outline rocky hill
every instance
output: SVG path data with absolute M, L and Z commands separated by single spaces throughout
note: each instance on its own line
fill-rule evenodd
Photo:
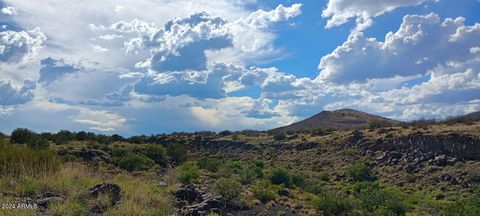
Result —
M 349 109 L 342 109 L 334 111 L 323 111 L 313 116 L 301 121 L 292 124 L 287 126 L 274 129 L 272 131 L 278 132 L 295 131 L 304 131 L 321 128 L 322 129 L 333 129 L 337 130 L 358 129 L 362 129 L 370 127 L 381 127 L 396 126 L 402 123 L 400 121 L 394 120 L 379 116 L 370 114 L 363 112 L 355 110 Z

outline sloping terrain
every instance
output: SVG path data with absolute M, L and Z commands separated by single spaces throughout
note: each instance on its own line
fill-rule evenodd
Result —
M 313 116 L 301 121 L 292 124 L 287 126 L 271 130 L 276 132 L 297 131 L 304 131 L 321 128 L 322 129 L 333 129 L 338 130 L 357 129 L 361 129 L 371 127 L 380 127 L 395 126 L 400 124 L 401 122 L 383 117 L 362 112 L 356 110 L 348 109 L 340 109 L 342 110 L 330 111 L 323 111 Z
M 228 215 L 454 215 L 476 215 L 480 210 L 480 188 L 476 189 L 480 182 L 480 122 L 467 123 L 439 123 L 427 125 L 344 130 L 304 131 L 284 134 L 252 131 L 212 133 L 208 132 L 163 134 L 128 138 L 78 133 L 60 132 L 56 134 L 42 134 L 48 141 L 42 150 L 37 150 L 43 142 L 37 141 L 20 144 L 14 140 L 22 141 L 23 136 L 12 136 L 0 141 L 0 202 L 10 204 L 27 204 L 33 207 L 20 210 L 0 209 L 0 215 Z M 22 134 L 28 135 L 28 131 L 22 130 Z

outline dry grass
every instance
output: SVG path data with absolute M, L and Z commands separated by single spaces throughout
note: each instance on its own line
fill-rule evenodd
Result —
M 9 176 L 32 175 L 47 175 L 57 170 L 60 163 L 60 159 L 55 156 L 57 155 L 53 152 L 48 150 L 35 150 L 21 146 L 13 145 L 5 143 L 5 141 L 0 141 L 0 176 Z

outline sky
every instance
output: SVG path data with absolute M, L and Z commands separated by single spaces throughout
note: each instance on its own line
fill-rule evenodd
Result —
M 308 117 L 321 111 L 349 108 L 405 121 L 423 118 L 443 118 L 480 111 L 480 4 L 479 0 L 277 0 L 140 0 L 66 1 L 48 0 L 0 0 L 0 131 L 10 133 L 14 128 L 25 127 L 39 132 L 48 131 L 54 132 L 63 129 L 125 135 L 168 133 L 178 131 L 269 129 L 283 126 Z

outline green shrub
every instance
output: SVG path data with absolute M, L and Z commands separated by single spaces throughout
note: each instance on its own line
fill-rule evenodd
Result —
M 358 182 L 363 181 L 368 181 L 373 180 L 370 167 L 363 163 L 359 163 L 350 167 L 347 171 L 347 176 L 354 181 Z
M 37 134 L 25 128 L 18 128 L 14 130 L 11 135 L 10 140 L 11 143 L 26 144 L 37 136 Z
M 112 149 L 112 156 L 115 157 L 124 157 L 129 153 L 131 152 L 128 149 L 119 147 L 116 147 Z
M 27 146 L 32 149 L 44 149 L 48 148 L 49 144 L 49 142 L 45 139 L 44 139 L 39 136 L 35 136 L 35 138 L 33 138 L 29 141 L 27 142 Z
M 217 181 L 215 185 L 214 190 L 219 194 L 227 201 L 231 201 L 236 198 L 239 197 L 242 190 L 242 185 L 237 181 L 233 179 L 225 179 L 225 178 Z
M 234 174 L 238 174 L 244 169 L 245 165 L 242 161 L 240 161 L 234 160 L 236 161 L 231 161 L 225 164 L 226 168 L 230 169 Z
M 269 202 L 270 201 L 275 199 L 276 195 L 275 193 L 268 189 L 264 188 L 257 188 L 253 190 L 253 196 L 259 200 L 260 202 L 264 203 L 264 204 Z
M 291 185 L 299 187 L 304 187 L 305 185 L 305 179 L 303 175 L 301 173 L 294 171 L 295 172 L 290 172 L 291 184 Z
M 197 165 L 195 163 L 191 162 L 188 162 L 183 164 L 178 168 L 179 170 L 177 175 L 177 179 L 182 183 L 185 184 L 191 184 L 195 182 L 199 177 L 199 169 Z
M 472 216 L 476 216 L 480 215 L 480 186 L 476 186 L 474 189 L 474 193 L 471 197 L 464 199 L 459 200 L 455 202 L 448 206 L 446 210 L 446 215 L 453 215 Z
M 178 164 L 180 164 L 186 161 L 187 157 L 187 147 L 184 145 L 176 143 L 172 143 L 172 144 L 167 145 L 167 153 L 169 157 L 170 157 L 172 161 Z
M 165 149 L 163 146 L 155 144 L 149 144 L 143 151 L 144 155 L 145 155 L 152 160 L 157 164 L 162 166 L 166 166 L 168 159 L 167 160 L 168 157 Z
M 253 166 L 256 167 L 263 169 L 264 167 L 265 166 L 263 161 L 259 160 L 255 160 L 253 163 Z
M 10 145 L 9 145 L 4 141 L 0 141 L 0 176 L 17 176 L 26 174 L 27 175 L 35 175 L 48 173 L 53 172 L 57 170 L 60 164 L 60 160 L 53 151 L 47 150 L 39 150 Z
M 208 157 L 203 157 L 197 161 L 198 166 L 202 169 L 209 170 L 207 171 L 213 172 L 217 172 L 222 163 L 220 160 L 214 158 Z
M 328 182 L 330 181 L 330 176 L 328 172 L 323 171 L 319 173 L 319 178 L 321 181 Z
M 311 201 L 312 206 L 314 207 L 319 214 L 330 216 L 337 215 L 348 215 L 349 205 L 346 199 L 343 198 L 337 195 L 329 193 L 324 193 L 326 194 L 322 194 L 316 198 Z
M 272 183 L 278 185 L 282 184 L 288 187 L 296 186 L 300 187 L 304 187 L 305 185 L 305 179 L 301 173 L 297 172 L 291 172 L 288 170 L 282 167 L 277 167 L 270 173 L 269 178 L 271 182 Z
M 115 157 L 113 158 L 113 162 L 114 164 L 122 169 L 129 171 L 142 171 L 150 169 L 153 165 L 154 162 L 145 156 L 140 154 L 137 154 L 129 152 L 125 156 L 119 157 Z
M 374 212 L 378 215 L 405 215 L 406 209 L 406 205 L 402 199 L 400 194 L 381 188 L 379 184 L 375 182 L 358 182 L 353 185 L 353 194 L 355 198 L 357 198 L 360 203 L 361 208 L 368 212 Z
M 276 133 L 273 137 L 274 140 L 277 141 L 281 141 L 286 139 L 287 137 L 285 134 L 281 133 L 277 134 Z
M 240 182 L 245 185 L 250 184 L 256 180 L 257 176 L 257 175 L 254 170 L 248 167 L 246 167 L 242 169 L 239 174 Z
M 262 178 L 264 177 L 263 168 L 256 166 L 252 166 L 251 168 L 252 170 L 255 174 L 257 178 Z
M 270 201 L 275 199 L 277 195 L 275 190 L 270 184 L 266 182 L 265 184 L 261 184 L 253 189 L 253 196 L 261 202 L 264 203 L 264 204 L 269 202 Z

